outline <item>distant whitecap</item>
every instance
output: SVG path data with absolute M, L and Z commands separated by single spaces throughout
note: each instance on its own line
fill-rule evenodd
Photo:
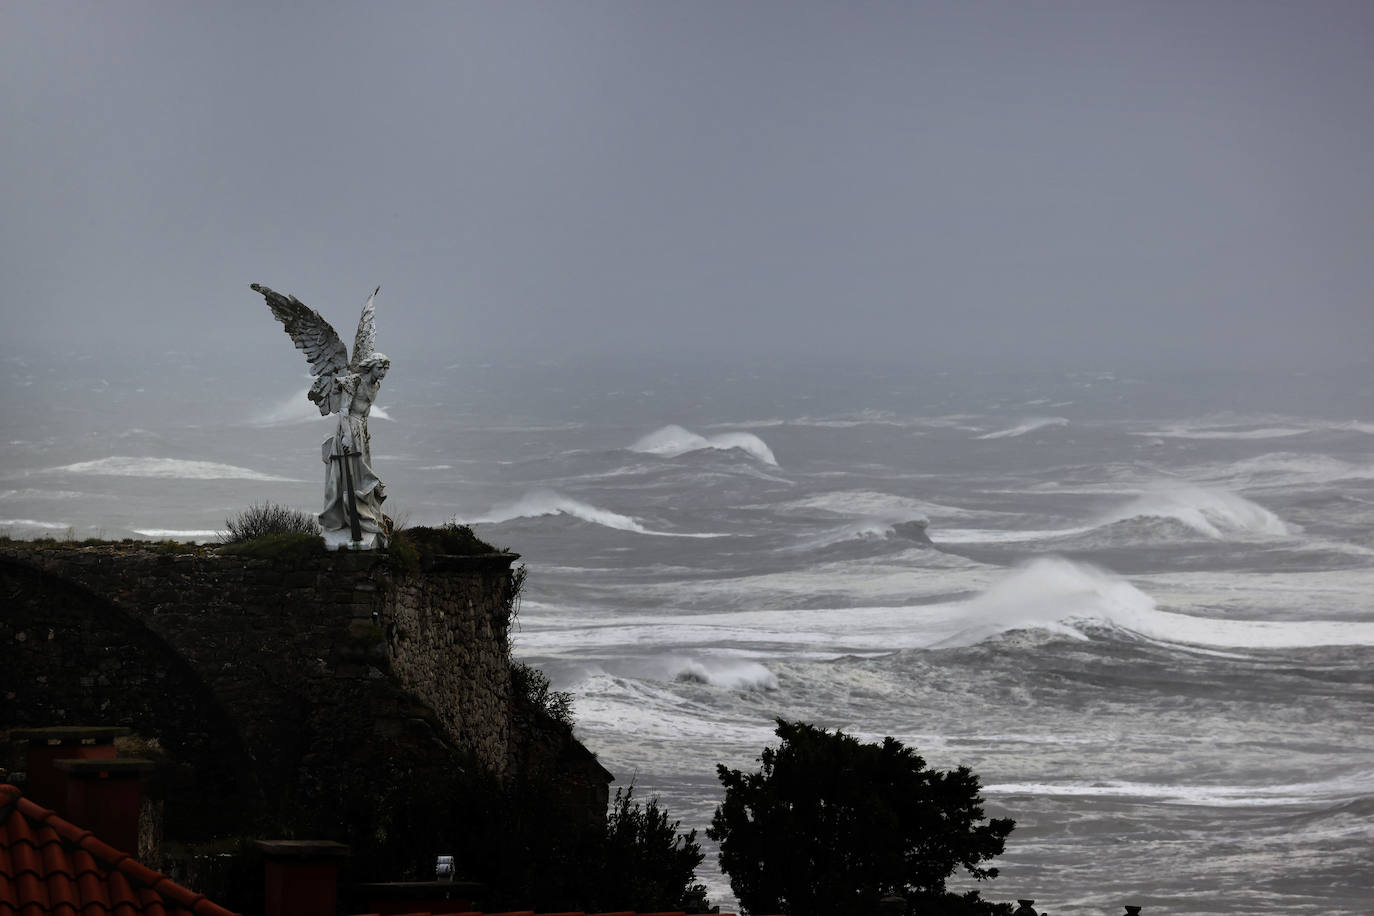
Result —
M 51 471 L 78 474 L 148 478 L 166 478 L 195 480 L 230 479 L 288 482 L 296 479 L 263 473 L 239 466 L 207 461 L 145 457 L 113 456 L 56 467 Z
M 471 524 L 497 524 L 519 518 L 533 518 L 557 515 L 565 515 L 610 528 L 647 535 L 685 537 L 716 537 L 720 535 L 654 531 L 646 528 L 635 518 L 565 496 L 552 490 L 540 489 L 526 494 L 515 502 L 495 507 L 483 516 L 462 520 Z
M 1069 422 L 1066 418 L 1060 417 L 1028 418 L 1015 426 L 975 437 L 984 440 L 1019 437 L 1038 430 L 1054 427 L 1068 426 Z
M 185 542 L 199 542 L 218 539 L 227 533 L 223 530 L 211 529 L 172 529 L 149 528 L 145 529 L 131 529 L 137 534 L 143 537 L 153 538 L 161 540 L 166 539 Z
M 767 464 L 777 466 L 777 461 L 771 449 L 755 434 L 743 432 L 729 432 L 707 437 L 690 431 L 678 425 L 668 425 L 641 438 L 630 447 L 631 451 L 660 455 L 666 457 L 676 457 L 690 452 L 708 449 L 726 450 L 739 449 Z

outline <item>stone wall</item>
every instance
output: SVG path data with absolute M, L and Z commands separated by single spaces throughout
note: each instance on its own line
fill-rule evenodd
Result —
M 497 772 L 505 771 L 509 737 L 510 663 L 508 632 L 510 605 L 506 595 L 511 583 L 513 554 L 497 554 L 470 558 L 440 557 L 426 559 L 421 575 L 389 580 L 389 590 L 381 616 L 390 668 L 397 678 L 433 709 L 447 734 L 462 747 L 471 749 Z
M 384 798 L 420 773 L 441 772 L 469 754 L 498 774 L 506 769 L 510 743 L 509 652 L 506 630 L 512 554 L 430 558 L 416 572 L 397 571 L 384 553 L 323 553 L 289 565 L 193 550 L 173 554 L 156 545 L 43 546 L 9 543 L 0 549 L 0 728 L 73 724 L 125 724 L 160 743 L 169 756 L 196 774 L 185 800 L 212 798 L 224 808 L 220 821 L 250 810 L 292 822 L 293 828 L 337 834 L 353 795 Z

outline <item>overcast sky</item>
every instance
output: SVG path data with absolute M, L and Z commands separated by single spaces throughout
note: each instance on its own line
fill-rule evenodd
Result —
M 577 360 L 692 353 L 825 359 L 1010 360 L 1028 364 L 1366 364 L 1374 330 L 1374 2 L 837 2 L 87 3 L 11 0 L 0 6 L 0 257 L 8 351 L 68 340 L 78 349 L 137 342 L 215 353 L 285 344 L 250 281 L 295 294 L 350 333 L 360 303 L 379 282 L 379 347 L 393 356 L 433 348 L 467 361 L 517 353 Z

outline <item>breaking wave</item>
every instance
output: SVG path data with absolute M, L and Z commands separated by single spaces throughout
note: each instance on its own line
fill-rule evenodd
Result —
M 1374 465 L 1356 464 L 1326 455 L 1285 452 L 1274 452 L 1202 470 L 1203 476 L 1224 481 L 1233 486 L 1248 487 L 1269 487 L 1295 485 L 1326 484 L 1346 480 L 1374 479 Z
M 207 461 L 144 457 L 112 456 L 106 458 L 55 467 L 52 471 L 80 474 L 148 478 L 167 478 L 193 480 L 236 479 L 279 482 L 292 482 L 296 479 L 273 475 L 238 466 Z
M 1017 437 L 1022 436 L 1034 431 L 1051 427 L 1067 426 L 1069 423 L 1068 419 L 1061 417 L 1043 417 L 1039 418 L 1028 418 L 1016 426 L 982 435 L 975 438 L 986 440 Z
M 750 661 L 728 662 L 704 662 L 696 660 L 687 660 L 674 666 L 674 680 L 701 684 L 738 691 L 778 690 L 779 686 L 776 676 L 762 664 Z
M 881 540 L 903 542 L 909 545 L 933 546 L 928 533 L 929 519 L 918 517 L 900 521 L 894 521 L 881 518 L 862 520 L 836 528 L 817 536 L 804 540 L 794 549 L 807 550 L 819 549 L 853 541 L 877 541 Z
M 1294 529 L 1268 509 L 1235 494 L 1223 490 L 1188 486 L 1163 486 L 1145 494 L 1100 521 L 1100 526 L 1138 519 L 1172 519 L 1205 536 L 1218 540 L 1235 537 L 1283 537 L 1294 533 Z
M 703 436 L 676 425 L 668 425 L 643 437 L 630 446 L 631 451 L 658 455 L 666 457 L 676 457 L 690 452 L 708 449 L 724 450 L 739 449 L 767 464 L 777 466 L 777 461 L 771 449 L 757 436 L 751 433 L 739 432 L 722 433 L 709 437 Z
M 1284 521 L 1268 509 L 1226 490 L 1185 485 L 1162 484 L 1086 525 L 1057 529 L 1018 530 L 1014 529 L 942 529 L 936 536 L 938 543 L 961 544 L 991 544 L 1086 538 L 1098 547 L 1108 543 L 1164 543 L 1193 540 L 1200 536 L 1214 540 L 1234 540 L 1280 538 L 1298 533 L 1301 529 Z
M 1226 649 L 1271 649 L 1328 646 L 1374 646 L 1374 622 L 1326 620 L 1290 621 L 1262 621 L 1196 617 L 1157 609 L 1152 598 L 1121 577 L 1103 569 L 1055 557 L 1037 559 L 1021 567 L 973 599 L 959 606 L 964 627 L 931 648 L 946 648 L 972 645 L 1014 630 L 1037 629 L 1077 639 L 1088 639 L 1086 629 L 1121 629 L 1153 641 Z
M 551 490 L 536 490 L 526 494 L 514 502 L 495 507 L 484 516 L 462 520 L 471 524 L 497 524 L 520 518 L 534 518 L 558 515 L 565 515 L 587 522 L 619 530 L 648 535 L 703 538 L 719 536 L 714 534 L 679 533 L 648 530 L 635 518 L 568 497 Z

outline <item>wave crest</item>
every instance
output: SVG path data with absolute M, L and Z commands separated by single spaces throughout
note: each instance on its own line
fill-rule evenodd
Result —
M 771 450 L 762 439 L 752 433 L 740 432 L 723 433 L 708 437 L 693 432 L 677 425 L 668 425 L 641 438 L 629 447 L 631 451 L 658 455 L 666 457 L 676 457 L 690 452 L 711 449 L 721 450 L 738 449 L 767 464 L 777 466 L 776 458 Z
M 1294 529 L 1271 511 L 1242 497 L 1224 490 L 1189 486 L 1163 486 L 1145 493 L 1099 522 L 1103 526 L 1136 519 L 1173 519 L 1206 536 L 1217 540 L 1235 537 L 1283 537 L 1294 533 Z
M 1154 600 L 1123 579 L 1103 569 L 1057 557 L 1036 559 L 1020 567 L 963 606 L 964 616 L 968 626 L 936 645 L 941 648 L 972 645 L 1011 630 L 1036 628 L 1080 639 L 1086 638 L 1071 621 L 1107 622 L 1135 629 L 1141 618 L 1155 611 Z
M 771 691 L 780 688 L 776 676 L 762 664 L 754 662 L 707 663 L 695 660 L 686 660 L 675 667 L 674 679 L 678 681 L 701 684 L 737 691 Z
M 497 524 L 520 518 L 534 518 L 558 515 L 565 515 L 587 522 L 619 530 L 648 535 L 684 537 L 715 537 L 719 535 L 654 531 L 646 528 L 635 518 L 565 496 L 552 490 L 541 489 L 527 493 L 519 499 L 511 503 L 495 507 L 483 516 L 462 520 L 470 524 Z
M 1081 640 L 1089 639 L 1088 631 L 1106 629 L 1124 630 L 1140 638 L 1158 642 L 1221 649 L 1271 649 L 1326 646 L 1365 646 L 1374 644 L 1374 622 L 1341 620 L 1276 621 L 1201 617 L 1158 609 L 1153 599 L 1126 580 L 1105 569 L 1050 556 L 1025 564 L 972 600 L 958 606 L 963 628 L 930 648 L 965 647 L 1018 630 L 1035 630 Z

